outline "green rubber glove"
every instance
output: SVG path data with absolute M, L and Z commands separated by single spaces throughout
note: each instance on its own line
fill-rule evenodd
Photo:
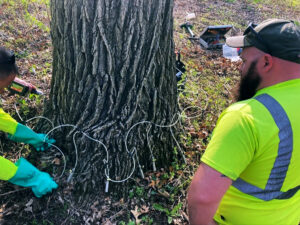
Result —
M 8 134 L 8 138 L 16 142 L 22 142 L 24 143 L 33 145 L 36 149 L 38 151 L 43 151 L 50 147 L 55 141 L 54 139 L 48 139 L 46 136 L 46 134 L 36 133 L 31 129 L 29 127 L 25 126 L 22 124 L 18 123 L 15 134 L 13 135 Z
M 40 171 L 25 159 L 24 158 L 20 158 L 15 164 L 18 168 L 16 174 L 9 180 L 8 181 L 16 185 L 18 185 L 24 187 L 30 187 L 32 190 L 35 196 L 39 198 L 48 193 L 52 191 L 52 189 L 56 189 L 58 186 L 48 173 Z

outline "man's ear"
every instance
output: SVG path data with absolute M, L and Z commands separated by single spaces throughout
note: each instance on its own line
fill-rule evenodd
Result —
M 262 69 L 264 72 L 268 72 L 272 69 L 273 65 L 273 59 L 271 55 L 270 54 L 266 54 L 262 57 L 263 63 L 262 61 L 263 66 L 262 64 Z

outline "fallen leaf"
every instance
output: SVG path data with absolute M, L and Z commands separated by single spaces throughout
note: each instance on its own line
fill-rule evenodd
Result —
M 204 130 L 203 130 L 199 132 L 198 133 L 199 137 L 202 138 L 206 138 L 208 136 L 208 132 Z
M 56 165 L 60 165 L 61 163 L 61 162 L 59 158 L 55 158 L 52 162 L 53 163 Z
M 24 209 L 26 212 L 30 212 L 33 213 L 31 205 L 30 207 L 28 207 Z
M 194 132 L 190 132 L 190 135 L 194 138 L 198 138 L 198 133 Z
M 64 204 L 64 200 L 60 197 L 62 196 L 59 196 L 58 199 L 62 204 Z
M 29 199 L 31 200 L 27 203 L 26 202 L 26 207 L 28 207 L 32 205 L 33 201 L 33 199 Z
M 149 207 L 148 207 L 144 205 L 143 205 L 141 209 L 141 214 L 144 214 L 149 212 Z
M 131 212 L 135 218 L 136 222 L 136 224 L 138 224 L 142 221 L 138 218 L 139 216 L 139 215 L 143 214 L 139 212 L 138 207 L 139 206 L 135 206 L 135 210 L 131 210 Z
M 166 198 L 169 198 L 170 196 L 168 192 L 164 191 L 162 191 L 158 190 L 158 193 L 162 196 Z
M 155 180 L 151 180 L 151 183 L 147 186 L 154 188 L 155 188 L 156 184 L 156 181 Z

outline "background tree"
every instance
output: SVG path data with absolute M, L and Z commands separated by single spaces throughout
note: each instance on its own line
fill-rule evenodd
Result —
M 169 128 L 156 128 L 148 123 L 136 124 L 141 121 L 150 121 L 157 124 L 171 124 L 177 112 L 177 92 L 174 66 L 173 21 L 172 15 L 173 5 L 173 0 L 100 0 L 96 1 L 86 0 L 69 1 L 65 0 L 51 0 L 51 32 L 53 43 L 53 73 L 51 87 L 50 99 L 44 114 L 57 124 L 75 124 L 78 129 L 63 128 L 61 132 L 53 132 L 54 136 L 58 141 L 58 145 L 63 146 L 68 156 L 68 168 L 73 168 L 76 158 L 72 137 L 77 130 L 85 132 L 90 136 L 103 142 L 108 151 L 108 161 L 106 165 L 107 153 L 102 145 L 89 139 L 81 134 L 76 134 L 76 143 L 78 147 L 78 163 L 72 180 L 79 198 L 88 201 L 87 195 L 93 196 L 93 193 L 103 193 L 106 179 L 105 170 L 111 179 L 118 180 L 126 179 L 131 173 L 134 166 L 133 158 L 142 165 L 144 172 L 153 168 L 153 159 L 157 168 L 169 166 L 171 160 L 174 146 Z M 113 185 L 110 181 L 110 190 L 124 190 L 122 185 Z M 128 152 L 125 145 L 126 139 L 128 144 Z

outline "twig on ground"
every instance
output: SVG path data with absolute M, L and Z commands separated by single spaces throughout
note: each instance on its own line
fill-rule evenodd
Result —
M 122 215 L 125 211 L 125 207 L 122 208 L 124 209 L 122 209 L 118 212 L 106 220 L 104 223 L 105 224 L 116 219 L 118 216 Z
M 11 191 L 6 193 L 0 194 L 0 196 L 3 196 L 15 193 L 21 191 L 28 189 L 30 188 L 21 188 L 23 189 L 14 190 L 16 191 Z

